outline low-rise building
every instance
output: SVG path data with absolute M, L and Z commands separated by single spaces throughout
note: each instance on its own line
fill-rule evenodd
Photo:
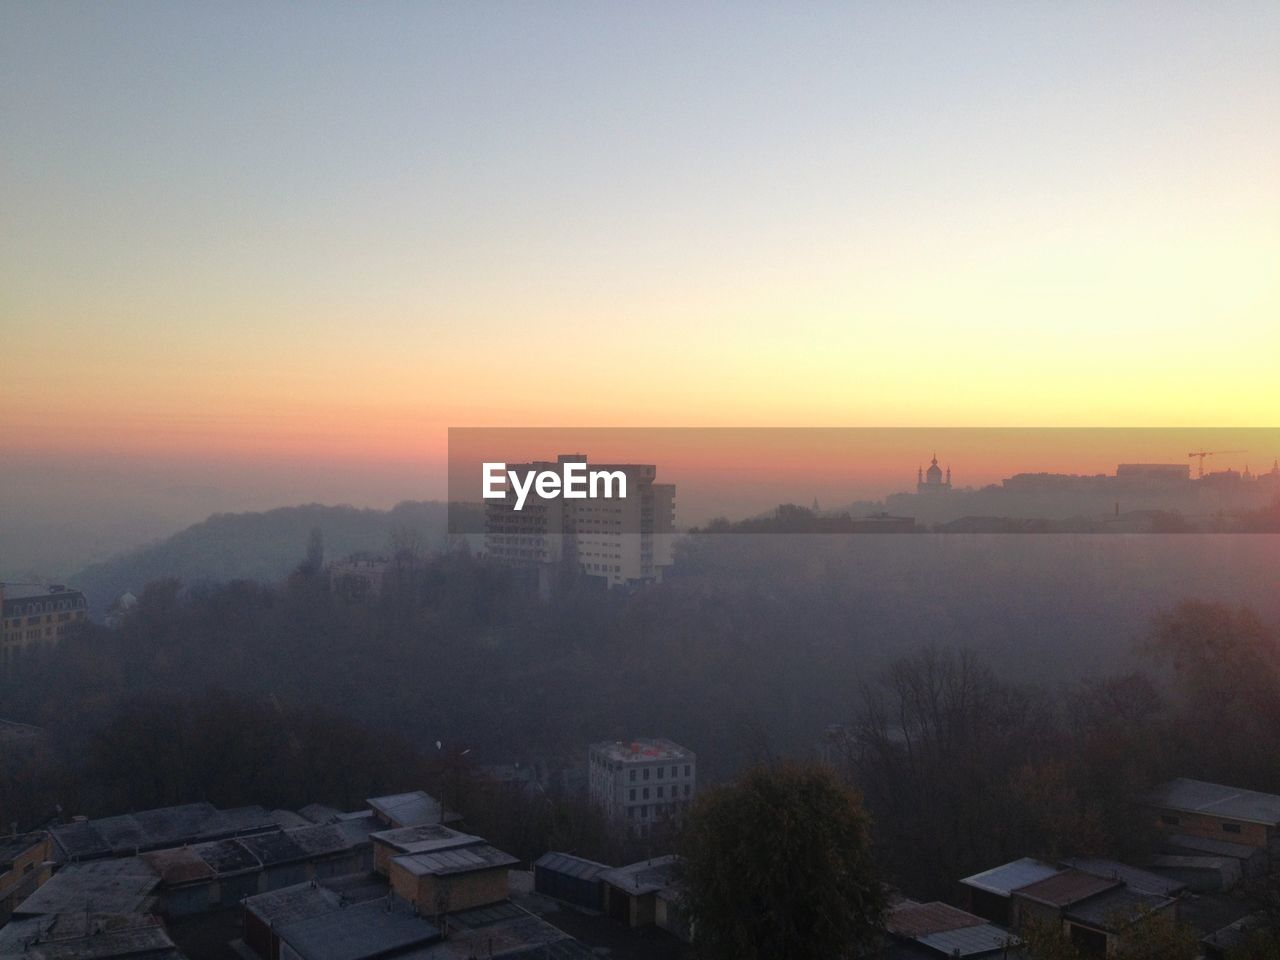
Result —
M 221 810 L 208 803 L 201 802 L 97 819 L 74 818 L 71 822 L 51 827 L 54 859 L 60 862 L 82 861 L 134 855 L 143 851 L 164 849 L 193 843 L 280 830 L 279 825 L 270 813 L 259 805 Z
M 1056 864 L 1025 858 L 974 875 L 961 881 L 970 909 L 986 919 L 1001 918 L 1001 924 L 1017 931 L 1031 925 L 1060 930 L 1064 938 L 1092 955 L 1111 956 L 1125 943 L 1138 920 L 1172 925 L 1177 919 L 1177 898 L 1186 887 L 1178 881 L 1162 875 L 1109 860 L 1083 858 Z
M 428 917 L 494 904 L 508 898 L 508 870 L 519 862 L 516 858 L 485 843 L 481 842 L 424 853 L 400 855 L 390 860 L 388 875 L 393 891 Z
M 1012 897 L 1014 891 L 1057 874 L 1061 870 L 1052 864 L 1031 858 L 1022 858 L 981 872 L 960 881 L 962 901 L 967 910 L 993 923 L 1008 925 L 1013 918 Z
M 483 839 L 439 824 L 423 824 L 423 825 L 376 832 L 370 835 L 373 846 L 373 870 L 385 876 L 389 874 L 391 860 L 400 855 L 433 852 L 446 849 L 483 843 Z
M 979 916 L 941 902 L 921 903 L 902 899 L 890 908 L 886 921 L 886 928 L 893 941 L 883 955 L 925 958 L 931 957 L 968 958 L 1020 956 L 1007 952 L 1018 945 L 1019 939 L 1004 928 L 991 923 Z
M 641 739 L 627 742 L 609 741 L 593 744 L 588 750 L 588 783 L 590 801 L 614 823 L 625 827 L 634 834 L 643 834 L 664 821 L 676 822 L 692 802 L 696 788 L 696 754 L 667 739 Z
M 364 553 L 356 553 L 344 559 L 330 563 L 328 570 L 330 588 L 335 592 L 352 599 L 379 596 L 398 570 L 395 562 L 388 558 Z
M 534 887 L 538 893 L 591 910 L 601 911 L 606 908 L 604 885 L 600 875 L 612 869 L 607 865 L 565 853 L 548 852 L 534 863 Z
M 1151 792 L 1146 801 L 1157 813 L 1157 826 L 1164 834 L 1224 840 L 1265 852 L 1272 867 L 1280 862 L 1280 796 L 1180 777 L 1161 785 Z
M 677 887 L 678 856 L 668 855 L 605 871 L 600 876 L 604 888 L 606 913 L 612 918 L 635 928 L 655 924 L 657 915 L 657 896 L 659 892 Z
M 375 816 L 385 827 L 392 828 L 414 827 L 429 824 L 455 825 L 461 823 L 462 818 L 459 814 L 445 809 L 442 803 L 422 790 L 371 798 L 365 800 Z
M 4 924 L 12 913 L 15 906 L 27 898 L 51 876 L 51 840 L 46 832 L 37 832 L 0 838 L 0 925 Z
M 442 939 L 442 930 L 410 907 L 391 898 L 344 906 L 282 925 L 276 931 L 279 960 L 373 960 L 421 949 Z
M 126 915 L 155 913 L 159 898 L 157 889 L 161 880 L 152 869 L 137 856 L 108 860 L 67 864 L 61 867 L 43 884 L 14 908 L 13 917 L 52 916 L 77 912 Z
M 80 591 L 61 585 L 37 588 L 0 584 L 0 669 L 14 663 L 22 652 L 34 646 L 54 643 L 64 637 L 71 628 L 86 621 L 88 608 L 85 596 Z
M 148 960 L 185 960 L 158 918 L 144 914 L 119 915 L 87 913 L 80 911 L 58 915 L 30 917 L 16 920 L 0 928 L 0 957 L 4 960 L 125 960 L 130 957 Z

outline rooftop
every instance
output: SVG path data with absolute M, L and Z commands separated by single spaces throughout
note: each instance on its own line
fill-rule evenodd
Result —
M 609 759 L 622 762 L 647 763 L 657 761 L 693 761 L 696 757 L 691 751 L 669 740 L 658 738 L 648 738 L 629 741 L 604 741 L 592 745 L 591 751 L 602 754 Z
M 0 928 L 0 957 L 21 953 L 29 946 L 39 941 L 61 941 L 76 940 L 92 933 L 104 933 L 163 926 L 159 917 L 142 914 L 102 914 L 78 912 L 53 915 L 44 915 L 15 919 Z
M 392 900 L 386 899 L 352 905 L 291 923 L 277 928 L 279 938 L 304 960 L 365 960 L 401 952 L 437 941 L 441 936 L 440 929 L 406 908 L 396 906 Z
M 931 934 L 986 924 L 982 918 L 941 902 L 920 903 L 912 901 L 901 901 L 890 910 L 887 925 L 889 932 L 902 937 L 915 938 Z
M 651 893 L 673 885 L 676 881 L 676 874 L 680 858 L 675 855 L 668 855 L 605 871 L 599 875 L 601 880 L 625 892 L 635 895 Z
M 202 802 L 143 811 L 136 813 L 57 825 L 50 829 L 62 860 L 86 860 L 178 846 L 234 836 L 278 830 L 279 826 L 266 810 L 256 806 L 221 810 Z
M 149 958 L 161 957 L 166 958 L 181 957 L 163 926 L 151 925 L 88 933 L 78 937 L 37 941 L 6 953 L 9 948 L 0 947 L 0 957 L 20 957 L 24 960 L 104 960 L 145 955 Z
M 986 923 L 980 925 L 970 926 L 916 937 L 917 942 L 938 952 L 947 957 L 963 957 L 979 956 L 996 951 L 1007 945 L 1018 944 L 1018 938 L 1002 928 Z
M 500 867 L 509 867 L 519 862 L 516 858 L 485 843 L 463 846 L 426 853 L 406 854 L 393 858 L 392 862 L 415 876 L 447 876 Z
M 961 883 L 999 896 L 1008 897 L 1013 891 L 1053 876 L 1060 872 L 1060 868 L 1044 862 L 1030 858 L 1022 858 L 963 879 Z
M 1119 880 L 1132 890 L 1144 893 L 1155 894 L 1165 897 L 1174 897 L 1186 890 L 1186 884 L 1171 878 L 1112 860 L 1092 858 L 1075 858 L 1062 861 L 1063 865 L 1095 876 Z
M 519 906 L 508 901 L 451 914 L 449 918 L 450 935 L 448 940 L 429 946 L 423 954 L 433 960 L 470 960 L 475 957 L 530 958 L 561 960 L 585 960 L 595 955 L 563 931 Z
M 276 832 L 250 837 L 240 838 L 234 841 L 248 851 L 265 867 L 304 861 L 309 858 L 308 852 L 296 843 L 288 833 Z
M 169 886 L 212 879 L 217 873 L 190 847 L 179 847 L 166 850 L 149 852 L 140 855 L 141 859 Z
M 557 852 L 548 852 L 537 860 L 535 866 L 553 871 L 584 880 L 597 880 L 602 873 L 611 869 L 609 866 L 570 854 Z
M 367 837 L 353 836 L 351 832 L 336 824 L 310 826 L 288 831 L 288 835 L 292 842 L 300 848 L 308 858 L 312 858 L 341 853 L 351 850 L 355 846 L 364 841 Z
M 51 611 L 84 608 L 87 604 L 81 591 L 58 585 L 44 588 L 5 587 L 2 613 L 3 617 L 14 617 L 46 612 L 46 604 L 50 605 L 47 609 Z
M 1175 811 L 1205 814 L 1222 818 L 1271 826 L 1280 825 L 1280 796 L 1179 777 L 1153 790 L 1148 799 L 1152 805 Z
M 418 826 L 400 828 L 371 834 L 372 839 L 390 846 L 403 853 L 425 853 L 438 850 L 483 843 L 483 838 L 467 834 L 439 824 L 426 824 Z
M 339 894 L 316 883 L 305 883 L 247 897 L 244 902 L 245 909 L 273 928 L 278 928 L 339 909 L 344 899 Z
M 24 916 L 73 912 L 90 912 L 124 914 L 149 912 L 153 904 L 153 892 L 160 882 L 160 877 L 137 856 L 97 862 L 69 864 L 59 870 L 14 910 L 15 914 Z
M 1172 902 L 1171 898 L 1119 887 L 1076 904 L 1067 910 L 1066 916 L 1072 920 L 1100 930 L 1112 932 L 1122 929 L 1140 917 L 1144 911 L 1155 911 L 1163 908 Z
M 229 839 L 200 844 L 193 848 L 197 855 L 212 868 L 220 876 L 226 876 L 253 871 L 261 868 L 262 864 L 249 850 L 235 840 Z
M 395 827 L 404 827 L 455 822 L 462 819 L 459 815 L 450 811 L 444 811 L 439 801 L 422 791 L 410 792 L 367 799 L 368 806 L 388 823 Z
M 1017 895 L 1052 907 L 1067 907 L 1109 890 L 1121 888 L 1122 884 L 1120 880 L 1095 876 L 1076 869 L 1069 869 L 1016 890 Z
M 0 838 L 0 872 L 6 870 L 17 858 L 42 842 L 45 838 L 45 834 L 37 832 L 35 833 L 21 834 Z

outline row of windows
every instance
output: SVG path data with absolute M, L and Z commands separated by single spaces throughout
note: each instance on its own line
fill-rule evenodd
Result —
M 86 606 L 84 599 L 80 598 L 75 600 L 53 600 L 32 602 L 14 603 L 11 608 L 15 610 L 19 616 L 40 614 L 40 613 L 80 609 Z
M 640 799 L 646 800 L 650 798 L 650 787 L 644 787 L 639 790 L 641 790 L 641 795 Z M 628 792 L 628 799 L 634 802 L 637 798 L 637 788 L 630 788 Z M 687 797 L 691 795 L 692 789 L 692 785 L 688 783 L 683 785 L 683 795 Z M 664 786 L 656 786 L 656 799 L 664 799 Z M 670 796 L 674 798 L 678 796 L 677 791 L 680 785 L 672 784 Z
M 650 771 L 656 769 L 656 779 L 663 779 L 667 769 L 664 765 L 655 768 L 646 767 L 642 769 L 642 780 L 650 780 Z M 675 778 L 679 776 L 679 766 L 673 764 L 670 768 L 670 777 Z M 692 776 L 692 764 L 684 764 L 684 776 Z M 633 768 L 629 772 L 629 780 L 633 782 L 637 781 L 637 770 Z
M 27 616 L 24 621 L 28 625 L 35 625 L 45 622 L 54 622 L 55 614 L 47 613 L 48 614 Z M 78 611 L 74 613 L 70 611 L 56 613 L 57 622 L 65 622 L 73 618 L 80 620 L 84 619 L 85 615 L 83 611 Z M 24 618 L 20 616 L 6 618 L 5 625 L 11 627 L 21 626 Z
M 657 814 L 668 813 L 674 808 L 668 805 L 640 805 L 627 808 L 627 816 L 631 819 L 654 819 Z M 675 805 L 674 809 L 678 812 L 688 808 L 688 803 L 682 802 Z

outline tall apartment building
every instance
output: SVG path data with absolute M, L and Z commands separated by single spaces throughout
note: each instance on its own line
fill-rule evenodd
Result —
M 42 643 L 52 643 L 63 637 L 73 625 L 84 621 L 87 617 L 87 601 L 80 591 L 57 585 L 21 593 L 0 582 L 0 667 L 5 666 L 27 647 Z
M 626 498 L 589 497 L 584 499 L 540 498 L 531 492 L 521 511 L 515 509 L 515 494 L 509 490 L 505 500 L 488 500 L 485 506 L 485 550 L 488 555 L 511 564 L 547 569 L 570 564 L 587 576 L 600 577 L 609 587 L 661 581 L 664 569 L 672 564 L 675 500 L 675 484 L 656 484 L 656 466 L 649 464 L 589 464 L 584 454 L 560 455 L 555 463 L 545 461 L 508 465 L 508 469 L 524 475 L 530 471 L 557 471 L 563 478 L 565 463 L 586 463 L 589 470 L 616 471 L 626 475 Z
M 696 786 L 696 757 L 694 753 L 667 739 L 642 739 L 628 742 L 604 742 L 593 744 L 588 750 L 588 785 L 590 801 L 616 824 L 625 825 L 632 833 L 644 833 L 657 823 L 677 820 L 693 800 Z

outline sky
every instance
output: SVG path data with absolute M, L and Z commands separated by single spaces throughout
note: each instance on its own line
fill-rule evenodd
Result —
M 377 505 L 440 493 L 449 426 L 1274 426 L 1280 398 L 1280 4 L 1265 2 L 672 3 L 24 3 L 0 2 L 0 344 L 7 363 L 0 381 L 0 516 L 57 514 L 59 483 L 90 487 L 106 465 L 145 515 L 152 492 L 173 491 L 188 513 L 316 499 Z

